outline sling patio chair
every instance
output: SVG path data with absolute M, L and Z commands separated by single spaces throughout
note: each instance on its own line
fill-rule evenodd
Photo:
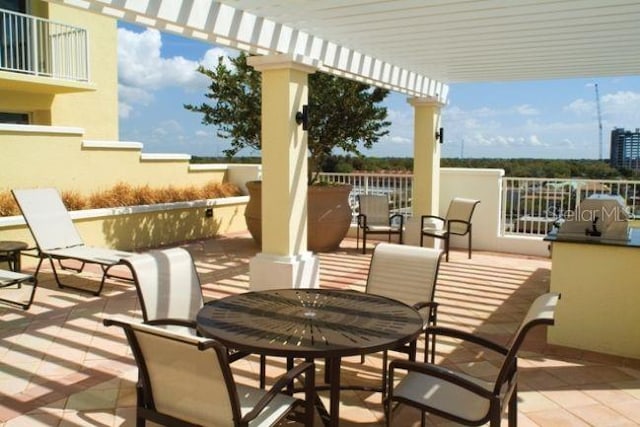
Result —
M 37 281 L 34 276 L 8 270 L 0 269 L 0 301 L 8 304 L 20 306 L 24 311 L 29 309 L 33 301 L 37 286 Z M 24 286 L 30 286 L 31 288 L 27 298 L 21 300 L 9 299 L 10 295 L 3 295 L 6 293 L 11 293 L 11 298 L 17 297 L 19 292 Z
M 138 367 L 136 426 L 144 426 L 147 420 L 163 425 L 178 426 L 273 426 L 289 417 L 306 425 L 312 427 L 315 413 L 314 400 L 315 365 L 310 362 L 303 362 L 281 376 L 268 391 L 236 383 L 228 361 L 227 349 L 215 340 L 178 333 L 152 325 L 125 320 L 105 319 L 103 324 L 110 326 L 115 325 L 123 328 Z M 298 379 L 304 382 L 304 400 L 282 393 L 290 383 Z
M 366 284 L 365 292 L 383 296 L 397 300 L 418 309 L 423 318 L 425 329 L 436 324 L 438 304 L 434 301 L 435 289 L 439 268 L 443 253 L 438 249 L 388 243 L 382 242 L 375 247 L 372 256 Z M 409 360 L 416 361 L 417 340 L 392 350 L 408 354 Z M 386 391 L 388 351 L 383 351 L 383 369 L 382 392 L 384 398 Z M 424 360 L 427 361 L 429 352 L 429 343 L 425 340 Z M 435 342 L 431 346 L 431 362 L 435 356 Z
M 12 193 L 19 207 L 37 246 L 39 261 L 34 276 L 37 276 L 45 258 L 49 259 L 57 283 L 60 288 L 68 288 L 99 296 L 104 286 L 106 278 L 114 278 L 131 281 L 130 278 L 108 273 L 111 268 L 120 264 L 122 259 L 132 255 L 134 253 L 111 249 L 87 246 L 82 239 L 67 210 L 56 188 L 37 188 L 33 189 L 13 189 Z M 86 264 L 96 264 L 100 266 L 103 274 L 98 288 L 93 290 L 62 283 L 58 274 L 54 260 L 58 262 L 60 269 L 73 271 L 81 274 Z M 62 260 L 75 260 L 80 262 L 80 268 L 62 264 Z
M 500 427 L 503 412 L 508 411 L 508 426 L 515 426 L 517 421 L 517 354 L 528 332 L 536 325 L 553 325 L 556 306 L 560 297 L 559 293 L 547 293 L 535 298 L 517 331 L 508 344 L 504 346 L 475 334 L 456 329 L 441 327 L 429 327 L 427 332 L 436 336 L 465 341 L 465 348 L 471 351 L 469 344 L 475 344 L 479 351 L 501 354 L 502 361 L 498 374 L 492 382 L 443 366 L 433 364 L 401 360 L 395 360 L 390 363 L 388 384 L 390 385 L 385 404 L 385 412 L 387 427 L 393 424 L 391 418 L 395 409 L 400 405 L 407 405 L 421 410 L 421 426 L 425 427 L 427 412 L 461 424 L 477 426 L 488 423 L 492 427 Z M 406 374 L 397 376 L 398 370 Z
M 357 195 L 357 199 L 359 212 L 357 218 L 357 245 L 359 245 L 360 237 L 360 232 L 362 229 L 362 253 L 366 254 L 366 247 L 367 235 L 372 234 L 387 234 L 389 243 L 392 235 L 398 235 L 399 243 L 403 244 L 403 238 L 404 218 L 402 214 L 391 214 L 389 206 L 389 197 L 386 195 Z
M 456 197 L 451 200 L 445 218 L 434 215 L 421 215 L 421 227 L 420 246 L 424 245 L 424 236 L 444 240 L 444 249 L 446 256 L 446 261 L 449 261 L 450 237 L 453 235 L 468 236 L 468 257 L 471 258 L 472 248 L 472 224 L 471 220 L 476 207 L 480 202 L 479 200 Z
M 128 257 L 121 262 L 131 270 L 141 308 L 143 319 L 145 323 L 176 332 L 195 336 L 199 335 L 196 328 L 196 316 L 204 304 L 204 299 L 201 284 L 192 256 L 186 249 L 178 247 L 158 250 L 153 250 Z M 265 388 L 265 378 L 266 360 L 263 355 L 261 361 L 260 384 L 261 388 Z M 231 350 L 229 354 L 230 363 L 242 358 L 249 354 Z

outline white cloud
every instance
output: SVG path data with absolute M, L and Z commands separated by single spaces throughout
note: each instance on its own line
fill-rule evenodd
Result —
M 523 104 L 515 107 L 515 111 L 519 114 L 522 115 L 537 115 L 539 114 L 539 110 L 527 104 Z
M 118 28 L 118 61 L 120 110 L 120 118 L 131 118 L 133 110 L 136 105 L 149 105 L 154 99 L 153 92 L 174 87 L 179 87 L 187 91 L 200 91 L 204 92 L 208 84 L 208 78 L 197 72 L 197 68 L 201 64 L 208 68 L 217 66 L 219 56 L 228 56 L 230 51 L 217 47 L 207 50 L 201 60 L 189 60 L 182 56 L 162 57 L 162 40 L 161 33 L 154 29 L 147 29 L 142 32 L 135 32 L 122 28 Z M 226 65 L 230 62 L 225 60 Z
M 147 29 L 139 34 L 119 27 L 118 32 L 118 48 L 119 76 L 121 84 L 141 88 L 153 90 L 178 85 L 182 86 L 188 85 L 198 77 L 196 70 L 198 62 L 185 59 L 181 56 L 166 58 L 161 57 L 162 42 L 160 32 L 154 29 Z
M 596 108 L 595 101 L 587 101 L 581 98 L 576 100 L 575 100 L 563 108 L 564 111 L 576 114 L 577 115 L 582 115 L 593 114 Z
M 640 126 L 640 93 L 629 91 L 619 91 L 615 93 L 603 95 L 601 99 L 603 120 L 607 124 L 607 128 L 618 127 L 622 127 L 628 129 L 634 129 Z

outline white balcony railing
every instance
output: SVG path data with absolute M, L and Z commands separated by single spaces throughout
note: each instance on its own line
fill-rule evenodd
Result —
M 0 70 L 49 77 L 59 79 L 85 82 L 89 81 L 87 32 L 83 29 L 23 14 L 0 9 Z
M 502 197 L 495 209 L 500 212 L 499 236 L 545 236 L 558 220 L 575 210 L 583 199 L 593 194 L 605 194 L 620 195 L 626 200 L 630 215 L 640 215 L 640 181 L 573 179 L 523 178 L 501 178 Z M 351 208 L 355 215 L 358 209 L 356 199 L 356 194 L 389 194 L 392 212 L 411 216 L 412 210 L 413 174 L 365 174 L 321 173 L 320 181 L 352 184 L 353 188 L 350 197 Z
M 575 211 L 583 199 L 595 194 L 619 195 L 624 198 L 627 204 L 628 213 L 633 216 L 640 214 L 640 181 L 612 180 L 525 178 L 505 178 L 502 183 L 503 194 L 501 215 L 502 235 L 518 234 L 535 235 L 543 235 L 548 233 L 554 225 Z
M 368 174 L 346 173 L 321 173 L 319 179 L 323 182 L 351 184 L 353 186 L 350 196 L 350 204 L 353 214 L 353 220 L 355 224 L 358 209 L 356 196 L 361 194 L 388 195 L 390 202 L 390 209 L 392 213 L 401 213 L 407 216 L 411 216 L 412 212 L 411 210 L 413 174 Z

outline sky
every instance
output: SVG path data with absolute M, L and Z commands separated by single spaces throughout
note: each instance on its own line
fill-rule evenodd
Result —
M 448 104 L 442 109 L 441 123 L 445 134 L 441 156 L 447 158 L 515 158 L 592 159 L 609 158 L 610 131 L 615 127 L 633 130 L 640 127 L 640 76 L 624 76 L 540 81 L 450 84 Z M 229 142 L 218 138 L 214 127 L 201 124 L 202 114 L 188 111 L 182 105 L 207 103 L 208 79 L 195 71 L 200 64 L 213 69 L 220 56 L 235 56 L 237 51 L 125 23 L 119 23 L 118 47 L 120 140 L 141 142 L 145 153 L 176 153 L 203 156 L 222 156 Z M 413 108 L 407 103 L 408 95 L 392 92 L 383 103 L 388 108 L 389 134 L 362 154 L 371 157 L 413 157 Z M 599 87 L 603 140 L 600 145 L 595 83 Z M 254 156 L 260 153 L 244 149 L 239 155 Z

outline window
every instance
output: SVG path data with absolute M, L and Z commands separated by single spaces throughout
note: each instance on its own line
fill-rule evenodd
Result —
M 0 9 L 3 9 L 15 12 L 26 13 L 26 0 L 0 0 Z
M 0 112 L 0 123 L 11 124 L 29 124 L 29 115 L 26 113 L 14 113 Z

